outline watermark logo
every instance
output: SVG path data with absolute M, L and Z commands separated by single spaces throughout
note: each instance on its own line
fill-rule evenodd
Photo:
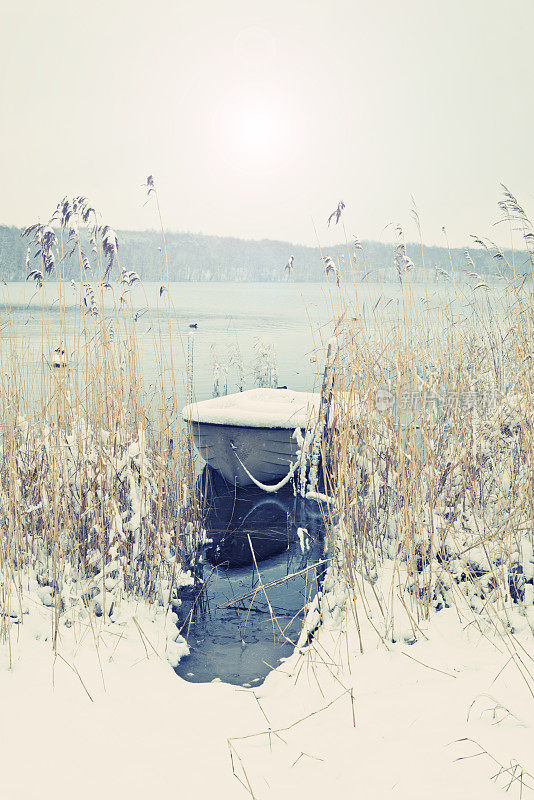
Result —
M 497 407 L 501 394 L 496 390 L 489 391 L 443 392 L 436 392 L 426 391 L 420 392 L 392 391 L 384 389 L 378 389 L 375 395 L 375 407 L 380 413 L 393 409 L 404 411 L 434 407 L 438 409 L 446 409 L 457 408 L 471 410 L 483 410 Z
M 378 411 L 383 412 L 394 407 L 396 402 L 395 395 L 391 392 L 387 390 L 377 390 L 375 397 L 375 406 Z

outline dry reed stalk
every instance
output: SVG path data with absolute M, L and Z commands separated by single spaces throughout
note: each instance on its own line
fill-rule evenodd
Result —
M 54 643 L 62 625 L 84 624 L 95 616 L 118 618 L 123 597 L 167 608 L 176 595 L 182 573 L 201 538 L 201 500 L 197 493 L 195 470 L 187 438 L 176 415 L 176 400 L 170 410 L 164 400 L 170 388 L 162 366 L 166 359 L 157 344 L 168 341 L 161 329 L 153 338 L 160 402 L 155 409 L 148 401 L 141 372 L 140 343 L 130 290 L 136 275 L 121 268 L 116 237 L 107 226 L 98 226 L 97 216 L 82 197 L 63 201 L 51 227 L 34 226 L 33 233 L 43 266 L 41 283 L 56 290 L 59 314 L 56 322 L 41 290 L 41 355 L 31 348 L 26 327 L 16 328 L 14 311 L 5 306 L 0 321 L 10 329 L 1 349 L 0 412 L 2 460 L 0 464 L 0 636 L 9 637 L 11 621 L 22 622 L 31 597 L 52 608 L 52 634 Z M 75 304 L 67 300 L 69 290 L 64 274 L 67 253 L 77 253 L 80 269 L 80 293 Z M 66 366 L 52 367 L 56 346 L 67 351 Z M 119 295 L 108 281 L 114 263 L 120 276 Z M 87 234 L 94 245 L 91 261 L 83 253 L 82 246 Z M 177 397 L 175 372 L 171 372 L 172 396 Z M 94 287 L 87 274 L 91 270 L 100 276 Z M 111 307 L 106 299 L 107 291 L 114 293 Z M 80 219 L 90 227 L 84 234 Z M 23 316 L 29 316 L 30 305 L 24 307 Z
M 439 308 L 421 307 L 408 274 L 403 278 L 397 314 L 386 316 L 386 303 L 373 308 L 374 326 L 370 329 L 361 316 L 346 314 L 336 336 L 337 355 L 334 372 L 334 406 L 344 409 L 332 426 L 328 448 L 330 459 L 324 481 L 331 499 L 328 524 L 349 606 L 356 618 L 378 608 L 381 626 L 374 613 L 372 625 L 379 638 L 413 640 L 421 636 L 420 623 L 444 606 L 454 606 L 462 617 L 476 617 L 505 637 L 511 652 L 517 654 L 516 630 L 534 631 L 534 553 L 533 506 L 534 418 L 532 411 L 534 379 L 534 297 L 502 254 L 498 259 L 508 271 L 502 291 L 464 296 L 451 261 L 453 300 Z M 350 299 L 331 299 L 332 308 L 350 309 Z M 534 684 L 529 672 L 518 665 L 531 689 Z M 387 392 L 385 408 L 380 405 L 381 392 Z M 389 580 L 379 580 L 388 564 Z M 414 404 L 403 403 L 405 397 L 417 399 Z M 429 300 L 425 274 L 425 298 Z M 528 225 L 524 217 L 523 237 Z

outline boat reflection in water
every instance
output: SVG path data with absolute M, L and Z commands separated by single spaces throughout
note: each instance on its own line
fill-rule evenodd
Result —
M 179 614 L 182 633 L 187 639 L 191 654 L 182 660 L 175 671 L 183 678 L 193 681 L 209 681 L 217 678 L 231 683 L 257 685 L 281 659 L 291 654 L 301 629 L 304 606 L 313 596 L 324 571 L 323 519 L 320 506 L 295 497 L 291 490 L 268 495 L 256 488 L 234 490 L 213 474 L 209 494 L 209 505 L 206 522 L 208 540 L 199 569 L 204 586 L 183 599 Z

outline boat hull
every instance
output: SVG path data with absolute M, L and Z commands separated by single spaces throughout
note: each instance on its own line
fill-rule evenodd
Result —
M 257 481 L 266 484 L 278 481 L 288 473 L 291 464 L 295 461 L 298 446 L 293 436 L 294 428 L 274 428 L 238 426 L 199 422 L 191 422 L 191 426 L 194 442 L 202 457 L 211 467 L 221 474 L 228 483 L 244 487 L 254 483 L 241 465 L 240 461 Z

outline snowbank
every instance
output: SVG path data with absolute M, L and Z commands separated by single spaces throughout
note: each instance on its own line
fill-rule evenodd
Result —
M 172 620 L 140 606 L 129 608 L 121 624 L 61 629 L 54 658 L 47 638 L 53 610 L 42 605 L 12 630 L 11 647 L 3 646 L 4 667 L 0 671 L 0 703 L 10 731 L 3 744 L 3 796 L 18 800 L 108 797 L 141 798 L 193 794 L 200 797 L 282 799 L 304 796 L 310 800 L 332 798 L 468 798 L 478 800 L 501 796 L 511 782 L 508 797 L 520 797 L 520 770 L 532 770 L 533 699 L 509 641 L 454 609 L 443 609 L 418 626 L 419 636 L 412 646 L 402 639 L 393 644 L 380 637 L 380 596 L 388 591 L 392 575 L 387 569 L 381 571 L 372 591 L 357 599 L 349 597 L 335 565 L 328 572 L 321 595 L 309 606 L 306 629 L 294 654 L 256 690 L 221 684 L 188 684 L 175 675 L 165 657 Z M 532 664 L 532 640 L 520 638 L 524 665 Z M 534 783 L 523 771 L 523 797 Z

